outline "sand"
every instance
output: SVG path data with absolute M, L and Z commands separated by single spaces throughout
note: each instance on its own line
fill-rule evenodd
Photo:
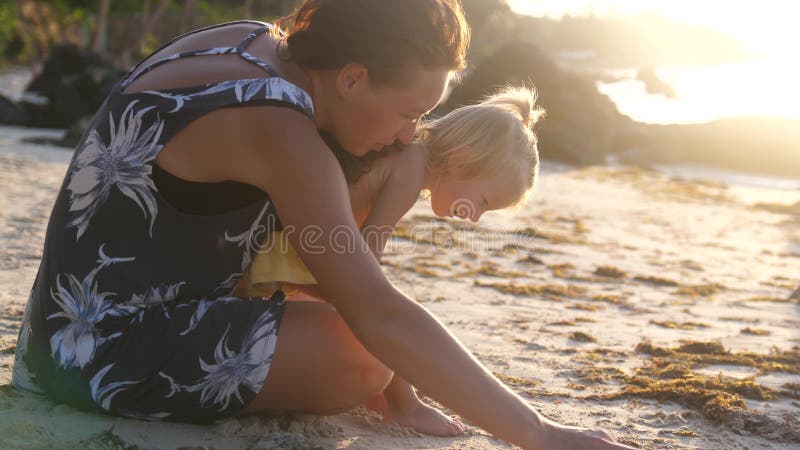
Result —
M 436 220 L 423 199 L 406 215 L 385 255 L 384 270 L 396 285 L 435 314 L 489 368 L 549 418 L 568 424 L 602 428 L 622 442 L 644 449 L 731 449 L 748 448 L 787 449 L 800 447 L 800 300 L 789 298 L 800 282 L 800 208 L 789 206 L 800 200 L 800 180 L 793 190 L 693 180 L 627 167 L 566 167 L 545 163 L 537 194 L 520 211 L 486 214 L 479 228 L 469 223 Z M 421 435 L 401 426 L 381 424 L 377 416 L 362 408 L 330 417 L 296 414 L 231 419 L 208 425 L 147 422 L 83 413 L 9 386 L 20 317 L 38 266 L 48 216 L 71 155 L 70 150 L 21 142 L 23 136 L 58 136 L 60 132 L 0 126 L 0 374 L 0 448 L 138 448 L 147 449 L 214 448 L 481 449 L 513 447 L 470 425 L 462 437 L 442 438 Z M 691 390 L 681 398 L 680 382 L 696 388 L 701 381 L 724 385 L 717 390 L 742 403 L 728 407 L 694 402 L 703 393 Z M 635 391 L 635 381 L 672 361 L 685 364 L 682 375 L 648 379 L 665 383 L 666 390 Z M 688 341 L 722 344 L 708 351 L 663 353 Z M 663 350 L 655 356 L 635 349 L 644 341 Z

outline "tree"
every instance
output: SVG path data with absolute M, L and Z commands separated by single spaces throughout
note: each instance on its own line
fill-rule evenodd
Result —
M 107 30 L 108 20 L 111 4 L 111 0 L 99 0 L 98 11 L 96 17 L 96 23 L 95 28 L 90 46 L 91 52 L 103 54 L 106 53 L 108 44 L 107 39 Z
M 185 0 L 184 7 L 181 19 L 180 28 L 180 32 L 184 33 L 194 28 L 194 17 L 196 4 L 196 0 Z

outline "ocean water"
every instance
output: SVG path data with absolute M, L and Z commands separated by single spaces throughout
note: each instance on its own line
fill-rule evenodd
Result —
M 686 179 L 705 180 L 722 183 L 728 186 L 728 192 L 736 197 L 745 204 L 767 203 L 789 205 L 800 202 L 800 174 L 795 178 L 790 178 L 744 173 L 716 168 L 693 165 L 653 165 L 654 169 L 665 174 Z
M 701 123 L 727 117 L 756 116 L 772 116 L 800 119 L 800 65 L 793 56 L 787 54 L 784 59 L 772 58 L 756 59 L 728 64 L 704 67 L 659 67 L 655 69 L 659 78 L 669 84 L 676 92 L 676 98 L 668 98 L 660 94 L 648 94 L 642 81 L 636 80 L 636 69 L 612 70 L 611 74 L 620 80 L 612 83 L 597 82 L 598 90 L 612 99 L 621 113 L 637 121 L 656 124 L 687 123 Z

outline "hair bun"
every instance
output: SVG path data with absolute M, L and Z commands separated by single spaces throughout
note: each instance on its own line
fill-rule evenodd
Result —
M 535 104 L 538 96 L 535 87 L 517 86 L 509 85 L 490 96 L 485 99 L 482 104 L 498 107 L 508 110 L 518 115 L 525 127 L 532 130 L 535 125 L 545 114 L 545 111 L 539 106 Z

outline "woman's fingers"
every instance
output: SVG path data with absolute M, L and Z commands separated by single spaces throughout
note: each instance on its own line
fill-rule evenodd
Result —
M 567 426 L 556 424 L 552 425 L 551 434 L 547 444 L 542 448 L 555 449 L 598 450 L 633 450 L 633 448 L 622 444 L 616 443 L 612 437 L 606 432 L 600 429 L 594 430 L 581 427 Z

